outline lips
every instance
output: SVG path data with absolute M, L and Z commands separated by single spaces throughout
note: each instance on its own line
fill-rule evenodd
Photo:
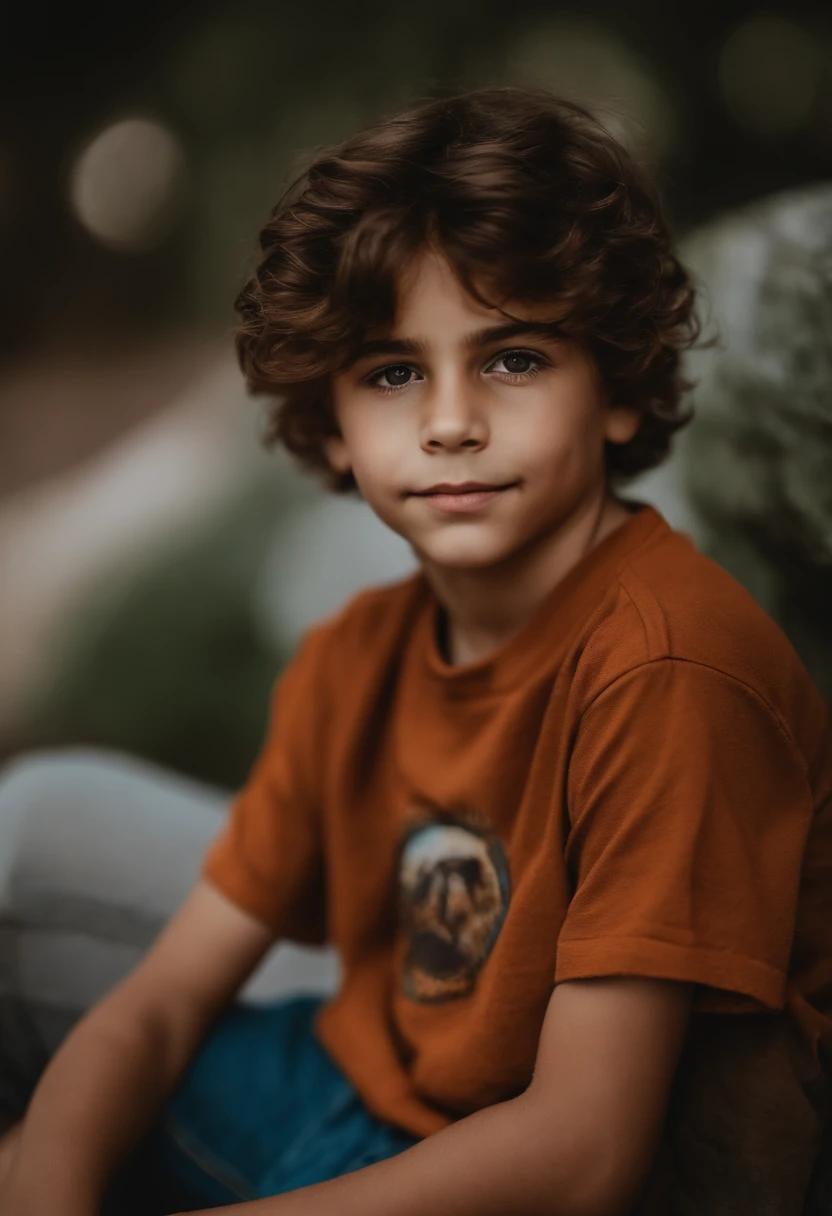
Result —
M 496 484 L 482 483 L 470 481 L 462 483 L 441 483 L 422 491 L 414 491 L 415 496 L 425 496 L 438 494 L 445 495 L 459 495 L 480 492 L 496 492 L 509 488 L 509 485 L 514 483 Z
M 504 492 L 513 488 L 517 483 L 495 484 L 471 482 L 461 483 L 440 483 L 427 490 L 415 492 L 414 496 L 424 498 L 430 507 L 447 514 L 459 514 L 479 512 L 500 497 Z

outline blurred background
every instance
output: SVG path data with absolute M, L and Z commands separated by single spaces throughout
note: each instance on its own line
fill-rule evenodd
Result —
M 358 503 L 331 499 L 260 444 L 261 410 L 245 396 L 231 353 L 232 302 L 249 264 L 257 232 L 287 179 L 319 148 L 440 85 L 535 84 L 587 101 L 658 175 L 685 257 L 698 276 L 720 346 L 691 359 L 698 417 L 668 467 L 636 488 L 741 579 L 785 627 L 827 695 L 832 695 L 832 183 L 832 10 L 818 0 L 761 5 L 747 0 L 543 2 L 480 0 L 291 5 L 265 0 L 61 5 L 47 1 L 7 9 L 1 51 L 5 98 L 0 129 L 0 238 L 3 272 L 0 335 L 0 759 L 38 746 L 86 742 L 122 749 L 228 788 L 242 782 L 262 736 L 269 686 L 306 625 L 330 611 L 360 585 L 398 577 L 411 568 L 410 552 Z

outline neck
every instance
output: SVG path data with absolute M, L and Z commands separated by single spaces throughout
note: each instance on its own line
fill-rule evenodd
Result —
M 584 556 L 630 517 L 630 513 L 611 495 L 605 494 L 596 500 L 583 504 L 553 532 L 538 538 L 500 563 L 483 568 L 455 569 L 424 562 L 423 571 L 445 612 L 445 647 L 447 660 L 454 664 L 467 664 L 486 658 L 497 650 L 522 628 L 546 598 Z

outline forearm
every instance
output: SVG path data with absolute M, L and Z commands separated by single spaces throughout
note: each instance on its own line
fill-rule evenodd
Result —
M 311 1216 L 401 1216 L 523 1216 L 584 1216 L 592 1211 L 599 1180 L 604 1178 L 604 1161 L 587 1161 L 570 1128 L 567 1109 L 545 1109 L 529 1093 L 513 1100 L 490 1107 L 456 1123 L 393 1158 L 330 1181 L 279 1196 L 227 1208 L 228 1216 Z M 613 1216 L 613 1210 L 607 1206 L 603 1216 Z M 190 1216 L 208 1216 L 204 1211 Z
M 11 1204 L 19 1203 L 22 1211 L 47 1211 L 88 1214 L 96 1210 L 114 1169 L 149 1126 L 183 1062 L 178 1058 L 161 1023 L 148 1016 L 119 1019 L 105 1006 L 93 1011 L 72 1031 L 47 1068 L 35 1092 L 22 1125 L 4 1195 Z

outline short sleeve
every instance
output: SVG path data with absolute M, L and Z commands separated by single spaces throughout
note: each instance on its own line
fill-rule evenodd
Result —
M 812 813 L 811 792 L 801 756 L 779 719 L 755 691 L 723 672 L 683 659 L 660 659 L 627 673 L 598 695 L 581 719 L 570 761 L 568 792 L 570 828 L 565 857 L 573 891 L 558 941 L 555 982 L 593 976 L 632 975 L 696 983 L 695 1008 L 733 1012 L 782 1008 L 795 921 L 802 860 Z
M 324 691 L 321 685 L 320 630 L 309 633 L 273 688 L 266 739 L 244 787 L 232 803 L 227 822 L 203 858 L 202 875 L 233 902 L 272 928 L 277 936 L 316 944 L 324 940 L 324 903 L 319 784 L 320 754 L 324 731 L 322 719 Z

